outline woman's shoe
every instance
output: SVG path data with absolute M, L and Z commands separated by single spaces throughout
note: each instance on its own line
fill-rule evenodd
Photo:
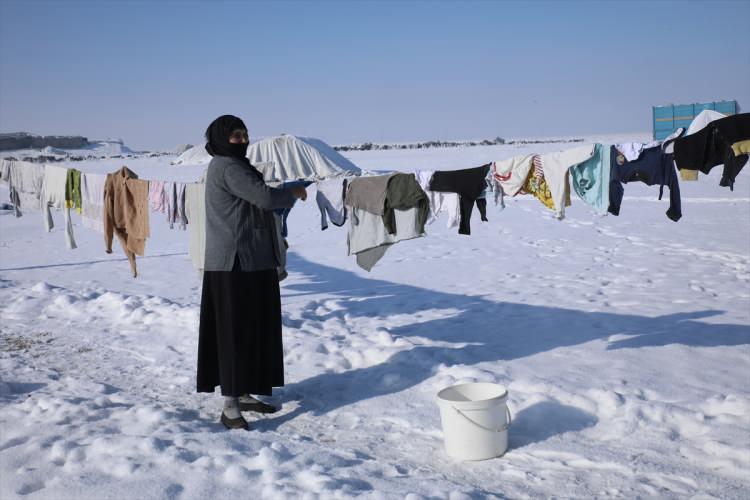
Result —
M 240 417 L 234 419 L 227 417 L 222 410 L 221 423 L 228 429 L 240 429 L 249 430 L 249 425 L 247 421 L 240 414 Z
M 240 411 L 251 411 L 259 413 L 264 413 L 268 414 L 277 412 L 279 410 L 275 406 L 268 404 L 256 399 L 249 395 L 239 396 L 239 407 Z

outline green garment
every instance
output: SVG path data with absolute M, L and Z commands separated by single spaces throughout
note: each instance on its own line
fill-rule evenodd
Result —
M 397 230 L 394 209 L 405 210 L 416 207 L 419 209 L 418 215 L 417 228 L 419 234 L 423 233 L 425 224 L 429 215 L 429 200 L 413 174 L 399 174 L 392 175 L 388 182 L 384 207 L 382 218 L 386 229 L 389 234 L 396 234 Z
M 82 204 L 81 185 L 81 172 L 76 169 L 68 169 L 66 183 L 66 189 L 65 196 L 67 208 L 76 208 L 77 213 L 81 213 Z

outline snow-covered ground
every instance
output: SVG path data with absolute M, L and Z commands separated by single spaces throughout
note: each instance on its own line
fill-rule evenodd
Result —
M 227 431 L 218 423 L 220 397 L 194 393 L 200 282 L 187 254 L 187 232 L 169 229 L 161 214 L 152 214 L 146 257 L 138 258 L 139 278 L 133 279 L 121 249 L 105 254 L 102 235 L 75 224 L 78 250 L 66 250 L 61 228 L 45 233 L 40 213 L 30 212 L 18 220 L 5 210 L 0 217 L 0 498 L 98 499 L 187 498 L 484 498 L 491 497 L 746 498 L 750 483 L 750 171 L 742 171 L 733 192 L 718 186 L 720 168 L 698 182 L 682 182 L 683 219 L 676 224 L 665 217 L 669 196 L 658 202 L 658 187 L 627 184 L 620 217 L 597 217 L 577 198 L 561 222 L 532 197 L 509 198 L 504 212 L 490 204 L 487 224 L 472 218 L 472 236 L 460 236 L 441 218 L 428 227 L 428 237 L 396 244 L 369 274 L 346 255 L 346 228 L 321 229 L 313 195 L 290 213 L 290 277 L 281 284 L 287 385 L 273 398 L 284 407 L 277 415 L 250 417 L 252 431 Z M 446 386 L 471 380 L 506 384 L 513 418 L 506 456 L 482 462 L 455 462 L 444 453 L 436 393 Z M 348 157 L 367 171 L 469 168 L 517 154 L 557 150 L 565 144 L 348 153 Z M 144 179 L 196 180 L 206 166 L 170 166 L 170 157 L 93 161 L 71 164 L 85 171 L 113 172 L 124 162 Z M 634 139 L 633 135 L 588 140 Z

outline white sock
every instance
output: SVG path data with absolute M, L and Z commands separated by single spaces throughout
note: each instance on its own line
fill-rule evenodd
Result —
M 246 394 L 241 396 L 240 395 L 239 399 L 245 402 L 261 402 L 260 400 L 249 394 Z
M 238 398 L 236 397 L 225 397 L 224 400 L 223 411 L 226 416 L 231 419 L 236 419 L 242 417 L 239 409 Z

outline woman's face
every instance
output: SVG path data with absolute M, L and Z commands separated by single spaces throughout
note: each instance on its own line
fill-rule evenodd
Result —
M 229 143 L 234 144 L 245 144 L 249 143 L 248 131 L 244 129 L 236 129 L 230 134 L 229 139 Z

